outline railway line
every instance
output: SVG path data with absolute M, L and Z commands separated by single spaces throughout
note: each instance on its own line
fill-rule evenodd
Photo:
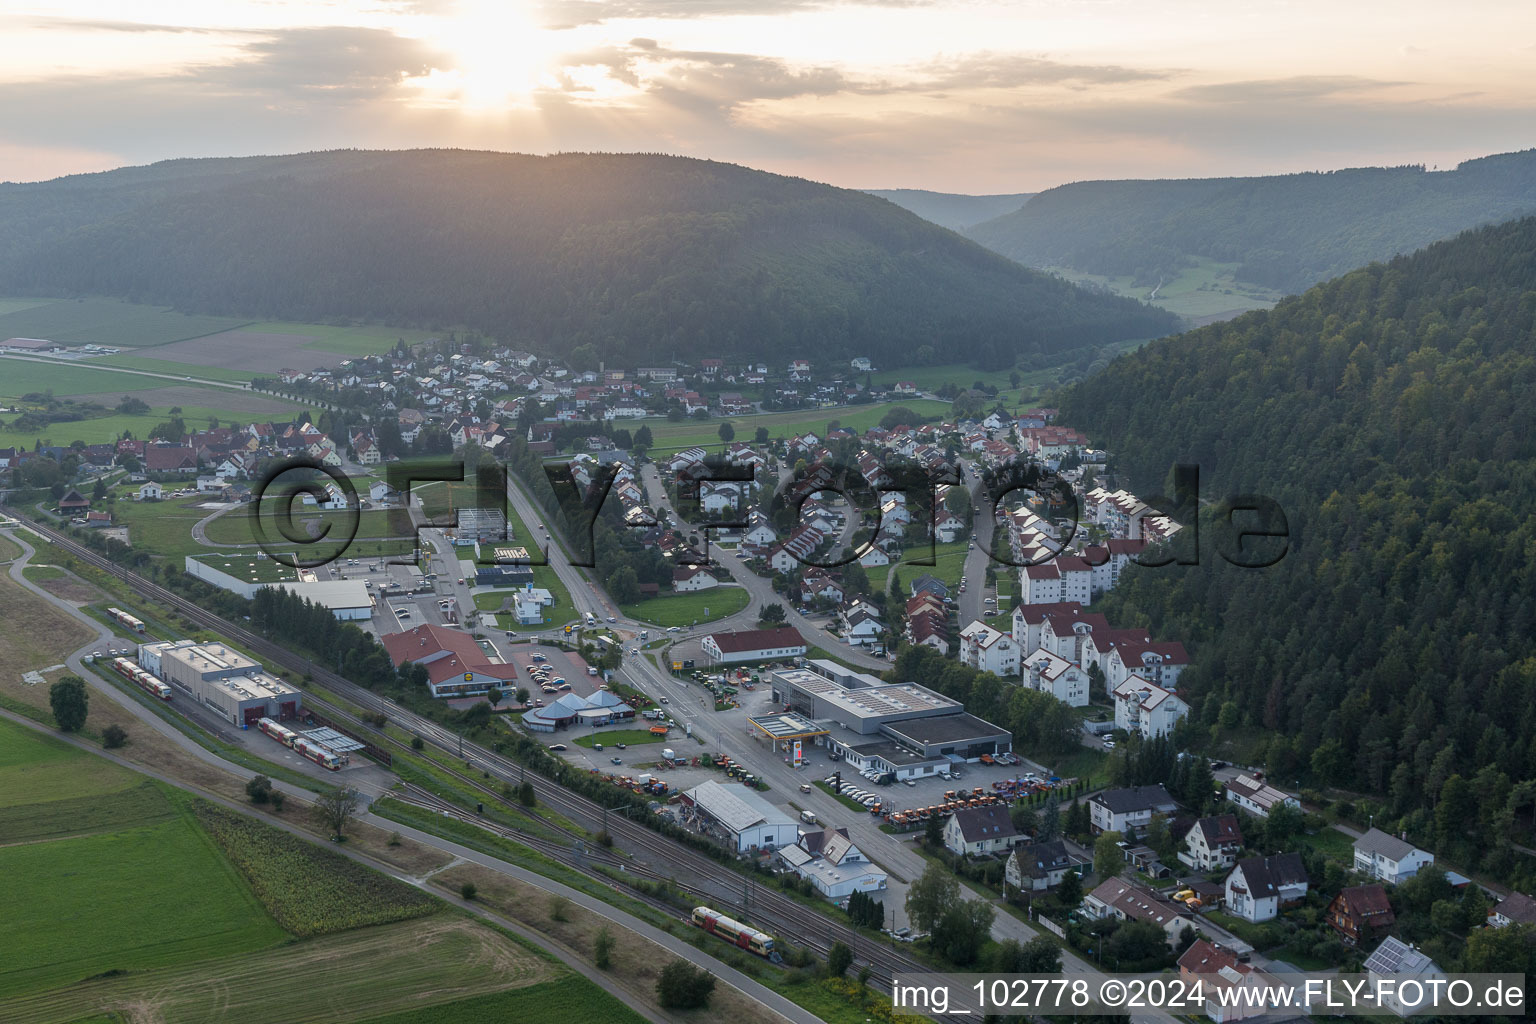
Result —
M 787 939 L 824 955 L 833 943 L 841 940 L 854 950 L 856 963 L 869 966 L 871 981 L 889 993 L 894 975 L 928 973 L 932 968 L 731 869 L 703 853 L 676 842 L 620 814 L 605 814 L 603 805 L 572 792 L 516 762 L 483 747 L 348 680 L 333 671 L 216 614 L 122 566 L 30 516 L 15 515 L 26 527 L 85 563 L 125 582 L 142 596 L 236 642 L 270 662 L 306 676 L 363 710 L 384 715 L 397 725 L 505 784 L 531 783 L 539 802 L 592 833 L 605 829 L 629 859 L 607 851 L 586 853 L 593 863 L 604 863 L 637 877 L 666 882 L 710 902 L 729 905 L 732 912 L 759 923 Z M 504 827 L 475 816 L 423 790 L 408 788 L 411 801 L 464 820 L 570 863 L 573 847 Z M 346 709 L 306 693 L 306 702 L 385 747 L 400 747 L 399 743 Z M 455 772 L 456 778 L 502 803 L 505 798 L 478 778 Z M 625 893 L 673 914 L 677 909 L 636 891 Z M 551 822 L 575 841 L 582 837 Z M 601 873 L 593 875 L 610 886 L 614 880 Z

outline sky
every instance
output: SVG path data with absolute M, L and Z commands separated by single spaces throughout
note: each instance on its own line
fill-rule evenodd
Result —
M 456 147 L 524 152 L 642 151 L 706 157 L 856 188 L 916 188 L 969 193 L 1027 192 L 1085 179 L 1267 174 L 1366 165 L 1422 164 L 1446 168 L 1470 157 L 1536 146 L 1536 6 L 1524 0 L 818 0 L 76 0 L 52 3 L 0 0 L 0 180 L 37 180 L 177 157 L 248 155 L 342 148 Z

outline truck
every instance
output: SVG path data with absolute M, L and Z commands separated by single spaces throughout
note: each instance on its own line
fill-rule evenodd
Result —
M 590 612 L 585 612 L 585 623 L 588 628 L 592 628 L 596 626 L 597 620 L 594 614 Z

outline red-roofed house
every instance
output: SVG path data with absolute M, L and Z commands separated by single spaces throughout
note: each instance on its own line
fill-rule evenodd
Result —
M 429 688 L 434 697 L 482 695 L 493 687 L 500 688 L 514 686 L 517 679 L 516 667 L 509 663 L 493 663 L 471 635 L 433 625 L 423 625 L 412 630 L 387 635 L 381 638 L 387 652 L 397 667 L 408 661 L 423 665 L 427 669 Z
M 796 629 L 787 626 L 770 629 L 719 632 L 704 636 L 700 645 L 702 653 L 713 663 L 726 664 L 762 661 L 803 656 L 807 650 L 805 641 Z
M 1201 938 L 1191 945 L 1178 959 L 1179 976 L 1189 990 L 1205 992 L 1205 1011 L 1207 1016 L 1218 1024 L 1260 1016 L 1269 1009 L 1262 998 L 1246 995 L 1219 995 L 1213 990 L 1260 989 L 1264 983 L 1263 975 L 1248 964 L 1241 963 L 1234 952 L 1215 945 Z
M 702 567 L 685 567 L 674 569 L 672 587 L 675 592 L 692 592 L 707 589 L 718 586 L 719 582 L 715 577 Z

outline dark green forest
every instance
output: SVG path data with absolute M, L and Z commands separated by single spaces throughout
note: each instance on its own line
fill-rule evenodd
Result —
M 432 149 L 400 152 L 339 151 L 283 157 L 178 161 L 41 183 L 0 185 L 0 294 L 100 294 L 201 312 L 304 321 L 346 318 L 430 328 L 464 326 L 537 351 L 561 353 L 587 343 L 618 366 L 719 355 L 779 361 L 796 355 L 842 359 L 864 354 L 887 365 L 913 365 L 913 353 L 925 344 L 937 362 L 967 361 L 982 369 L 1056 364 L 1108 343 L 1163 335 L 1177 324 L 1167 313 L 1139 303 L 1098 295 L 1031 271 L 874 196 L 723 163 L 654 155 L 566 154 L 546 157 Z
M 1200 565 L 1132 569 L 1100 605 L 1112 622 L 1150 626 L 1158 636 L 1189 643 L 1195 663 L 1185 676 L 1193 709 L 1179 740 L 1264 763 L 1277 780 L 1357 791 L 1380 801 L 1377 826 L 1400 825 L 1453 860 L 1536 881 L 1536 874 L 1510 844 L 1531 845 L 1536 807 L 1536 305 L 1536 218 L 1472 231 L 1414 254 L 1348 273 L 1273 308 L 1149 345 L 1059 396 L 1062 417 L 1114 453 L 1112 469 L 1140 493 L 1166 492 L 1171 463 L 1197 463 L 1201 472 L 1203 540 L 1211 539 L 1216 502 L 1231 492 L 1258 492 L 1279 500 L 1289 520 L 1291 550 L 1271 569 L 1238 569 L 1205 552 Z
M 1421 166 L 1358 169 L 1264 177 L 1080 182 L 1039 193 L 1018 211 L 968 229 L 968 236 L 1026 265 L 1060 267 L 1109 276 L 1129 275 L 1148 286 L 1176 275 L 1198 257 L 1238 264 L 1237 278 L 1291 293 L 1368 263 L 1408 253 L 1464 230 L 1536 212 L 1536 149 L 1466 161 L 1453 171 L 1430 172 Z

